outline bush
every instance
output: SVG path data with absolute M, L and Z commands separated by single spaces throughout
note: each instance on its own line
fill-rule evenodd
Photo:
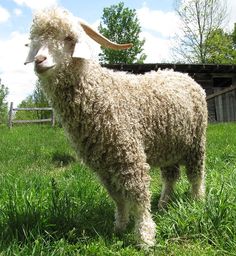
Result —
M 18 108 L 32 108 L 37 107 L 41 108 L 45 107 L 49 107 L 50 105 L 45 96 L 43 92 L 40 88 L 38 84 L 37 84 L 35 89 L 32 95 L 29 96 L 19 104 Z M 47 119 L 51 117 L 51 111 L 18 111 L 17 113 L 16 111 L 15 119 L 25 120 L 42 119 Z
M 6 87 L 2 84 L 1 83 L 1 79 L 0 82 L 0 124 L 2 123 L 6 123 L 7 119 L 7 115 L 8 109 L 6 99 L 7 94 L 8 96 L 8 88 Z

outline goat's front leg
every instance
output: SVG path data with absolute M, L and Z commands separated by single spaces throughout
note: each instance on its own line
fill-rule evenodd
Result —
M 116 205 L 115 220 L 114 231 L 117 233 L 122 233 L 126 228 L 129 221 L 129 204 L 127 199 L 123 197 L 124 198 L 120 197 L 119 200 L 117 200 L 115 201 Z
M 156 225 L 152 218 L 150 211 L 150 206 L 149 202 L 147 202 L 141 205 L 139 203 L 134 206 L 135 212 L 134 210 L 135 224 L 135 233 L 137 237 L 139 244 L 140 247 L 150 247 L 155 245 Z
M 134 217 L 135 225 L 135 233 L 137 237 L 138 243 L 140 247 L 149 247 L 155 245 L 156 225 L 152 218 L 151 213 L 151 197 L 149 189 L 150 182 L 150 178 L 148 174 L 149 167 L 145 164 L 137 166 L 136 174 L 125 181 L 125 186 L 126 192 L 129 199 L 132 207 L 131 212 Z
M 117 233 L 122 233 L 126 228 L 129 221 L 129 217 L 130 205 L 127 198 L 126 197 L 123 190 L 118 190 L 116 186 L 111 184 L 111 181 L 108 182 L 107 180 L 105 183 L 103 179 L 103 183 L 114 202 L 116 207 L 115 214 L 114 231 Z

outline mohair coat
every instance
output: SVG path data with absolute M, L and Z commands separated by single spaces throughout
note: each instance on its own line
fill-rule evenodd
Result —
M 150 165 L 156 167 L 165 167 L 175 164 L 188 164 L 199 152 L 194 151 L 199 149 L 198 143 L 204 143 L 205 131 L 207 120 L 207 110 L 204 90 L 188 75 L 168 70 L 153 72 L 142 75 L 127 74 L 123 72 L 115 72 L 102 67 L 94 62 L 81 59 L 74 59 L 70 64 L 60 66 L 53 71 L 53 75 L 41 80 L 41 84 L 56 111 L 60 116 L 63 124 L 78 154 L 86 164 L 96 171 L 103 182 L 113 182 L 115 188 L 125 194 L 125 189 L 131 186 L 129 177 L 147 176 L 145 173 L 141 174 L 135 172 L 148 172 Z

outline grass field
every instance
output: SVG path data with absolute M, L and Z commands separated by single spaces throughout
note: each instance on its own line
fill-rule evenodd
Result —
M 191 201 L 187 192 L 188 183 L 184 174 L 176 187 L 175 199 L 169 207 L 168 211 L 158 213 L 157 204 L 160 193 L 159 171 L 151 170 L 153 196 L 152 205 L 154 218 L 157 224 L 157 243 L 155 248 L 148 253 L 137 249 L 131 231 L 133 226 L 130 225 L 128 232 L 119 237 L 113 234 L 113 218 L 114 205 L 103 188 L 98 183 L 94 174 L 75 161 L 75 155 L 63 133 L 63 129 L 44 126 L 23 126 L 15 127 L 11 130 L 4 126 L 0 127 L 0 255 L 48 255 L 52 256 L 69 255 L 150 255 L 236 255 L 236 124 L 209 125 L 208 132 L 207 155 L 206 171 L 207 175 L 207 197 L 205 203 Z

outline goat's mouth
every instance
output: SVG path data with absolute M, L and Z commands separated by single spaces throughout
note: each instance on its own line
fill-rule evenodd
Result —
M 34 67 L 35 71 L 39 74 L 41 74 L 55 67 L 55 64 L 49 61 L 48 60 L 47 58 L 42 56 L 41 58 L 36 58 L 34 62 Z

